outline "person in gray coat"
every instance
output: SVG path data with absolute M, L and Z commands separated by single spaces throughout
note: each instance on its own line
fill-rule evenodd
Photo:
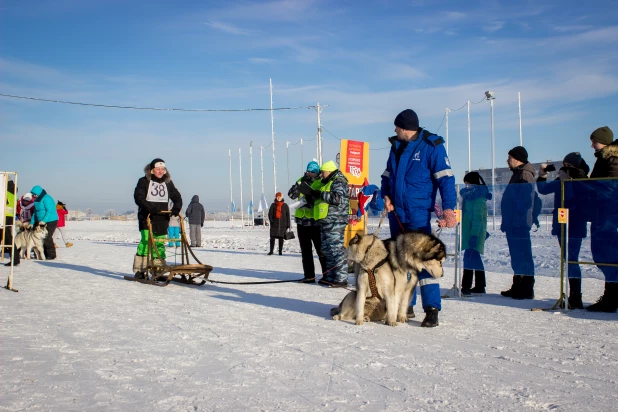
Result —
M 199 202 L 199 196 L 195 194 L 192 198 L 190 203 L 186 210 L 185 214 L 189 221 L 190 231 L 190 247 L 201 247 L 201 228 L 203 227 L 205 218 L 205 211 L 203 206 Z

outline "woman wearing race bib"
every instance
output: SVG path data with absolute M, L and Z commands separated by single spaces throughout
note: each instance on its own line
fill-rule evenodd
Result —
M 172 181 L 164 161 L 157 157 L 144 168 L 145 176 L 138 180 L 134 193 L 134 201 L 139 208 L 138 215 L 139 227 L 141 238 L 134 261 L 133 270 L 136 278 L 144 279 L 148 260 L 148 233 L 147 218 L 149 214 L 158 255 L 161 259 L 165 259 L 165 242 L 171 214 L 177 217 L 182 207 L 182 198 Z M 169 210 L 168 203 L 171 199 L 173 206 L 170 213 L 162 213 Z M 165 265 L 164 261 L 155 260 L 155 264 Z

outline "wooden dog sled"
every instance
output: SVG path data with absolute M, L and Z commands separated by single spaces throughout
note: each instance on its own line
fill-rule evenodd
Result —
M 177 265 L 169 265 L 160 257 L 156 247 L 151 222 L 148 215 L 147 222 L 149 233 L 147 262 L 145 278 L 141 279 L 134 276 L 124 276 L 125 280 L 165 287 L 172 281 L 187 284 L 200 286 L 205 284 L 213 267 L 209 265 L 202 264 L 192 251 L 188 243 L 185 233 L 184 220 L 180 215 L 180 239 L 164 239 L 167 241 L 181 242 L 181 264 Z M 196 263 L 190 263 L 190 254 Z

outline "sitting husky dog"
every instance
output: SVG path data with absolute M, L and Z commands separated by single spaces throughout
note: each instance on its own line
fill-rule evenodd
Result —
M 21 258 L 30 259 L 30 253 L 33 248 L 37 259 L 44 260 L 43 249 L 43 240 L 48 236 L 48 231 L 45 223 L 41 221 L 38 225 L 33 226 L 29 223 L 22 223 L 18 221 L 16 224 L 21 230 L 15 237 L 15 247 L 16 251 L 21 250 Z
M 399 295 L 396 291 L 396 282 L 389 261 L 389 253 L 385 246 L 383 241 L 372 235 L 361 236 L 357 235 L 349 241 L 348 250 L 348 259 L 355 263 L 356 287 L 356 300 L 355 304 L 356 324 L 362 326 L 365 316 L 366 298 L 378 298 L 384 301 L 386 311 L 385 324 L 392 326 L 397 326 L 397 311 Z M 341 306 L 341 312 L 346 313 L 350 312 L 344 299 Z M 370 275 L 371 271 L 375 280 L 375 288 L 372 293 L 370 285 L 373 280 Z M 372 296 L 377 292 L 377 296 Z
M 334 312 L 339 314 L 333 316 L 335 320 L 349 320 L 356 317 L 356 324 L 360 325 L 367 320 L 381 320 L 382 315 L 388 325 L 395 326 L 397 322 L 407 322 L 407 310 L 412 292 L 418 281 L 418 273 L 425 268 L 435 279 L 443 276 L 442 262 L 446 259 L 446 247 L 436 236 L 418 231 L 413 231 L 399 236 L 394 240 L 390 239 L 383 241 L 372 235 L 356 236 L 349 241 L 348 258 L 355 262 L 355 270 L 357 278 L 357 289 L 355 307 L 352 307 L 353 293 L 348 294 Z M 369 276 L 367 269 L 374 270 L 378 302 L 374 301 L 375 297 L 369 289 Z M 388 263 L 383 263 L 386 258 Z
M 442 265 L 446 257 L 446 248 L 443 242 L 435 236 L 421 231 L 413 231 L 399 235 L 395 240 L 389 239 L 384 241 L 389 253 L 389 260 L 395 279 L 400 282 L 401 287 L 397 287 L 399 298 L 397 322 L 407 322 L 407 309 L 409 305 L 412 293 L 418 281 L 418 273 L 423 270 L 427 270 L 434 278 L 441 278 L 444 273 Z M 410 273 L 410 280 L 407 279 Z

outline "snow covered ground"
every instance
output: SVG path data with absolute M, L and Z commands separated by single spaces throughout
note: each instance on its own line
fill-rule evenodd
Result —
M 555 312 L 530 312 L 533 307 L 552 307 L 560 291 L 552 258 L 541 249 L 554 247 L 555 239 L 545 233 L 536 234 L 535 259 L 551 276 L 536 276 L 535 300 L 515 301 L 498 294 L 511 285 L 509 258 L 495 252 L 489 266 L 503 270 L 488 273 L 488 296 L 444 300 L 438 328 L 419 328 L 423 310 L 416 306 L 417 318 L 393 328 L 375 322 L 361 326 L 330 320 L 329 311 L 348 291 L 304 284 L 226 285 L 208 283 L 201 287 L 172 284 L 164 288 L 124 281 L 123 276 L 130 273 L 138 236 L 136 222 L 99 221 L 95 222 L 69 222 L 68 229 L 76 246 L 58 249 L 57 261 L 24 261 L 15 269 L 14 286 L 20 293 L 0 290 L 0 410 L 61 411 L 103 410 L 130 411 L 291 410 L 413 410 L 494 410 L 507 411 L 546 410 L 611 411 L 618 405 L 618 314 L 594 314 L 583 311 Z M 299 279 L 301 266 L 297 241 L 287 242 L 283 256 L 266 256 L 268 230 L 231 228 L 229 223 L 208 223 L 203 232 L 203 247 L 195 250 L 200 260 L 215 267 L 209 279 L 234 282 Z M 583 280 L 584 300 L 590 303 L 603 293 L 603 283 L 598 275 Z M 440 282 L 444 293 L 454 284 L 452 268 Z M 3 283 L 10 270 L 1 265 L 0 273 Z M 493 233 L 495 248 L 500 248 L 500 233 Z

